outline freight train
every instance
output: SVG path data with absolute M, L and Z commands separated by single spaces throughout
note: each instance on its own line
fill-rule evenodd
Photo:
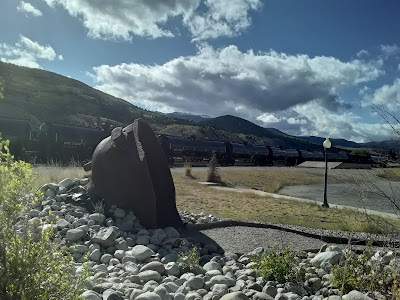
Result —
M 10 139 L 10 151 L 15 158 L 38 163 L 47 163 L 51 161 L 63 163 L 68 163 L 72 161 L 81 162 L 89 161 L 95 148 L 99 142 L 110 134 L 107 130 L 50 122 L 46 122 L 42 123 L 37 131 L 33 131 L 28 119 L 21 119 L 0 117 L 0 130 L 3 139 Z
M 265 145 L 260 145 L 254 146 L 228 142 L 210 141 L 200 141 L 171 136 L 160 135 L 158 139 L 165 154 L 171 164 L 173 164 L 177 158 L 192 162 L 204 162 L 209 160 L 214 153 L 220 166 L 231 166 L 235 164 L 250 164 L 256 166 L 271 166 L 278 163 L 288 166 L 293 166 L 301 163 L 305 161 L 324 161 L 324 153 L 321 151 L 314 151 L 295 149 L 283 149 L 279 147 L 273 147 Z M 373 163 L 370 155 L 357 154 L 329 151 L 329 161 L 334 161 L 371 164 Z
M 52 160 L 58 162 L 67 163 L 71 161 L 84 162 L 91 160 L 92 153 L 99 142 L 110 135 L 110 131 L 102 128 L 93 128 L 50 122 L 43 122 L 37 132 L 33 131 L 28 120 L 0 117 L 0 128 L 3 138 L 10 140 L 10 150 L 16 158 L 41 163 L 47 163 Z M 289 166 L 293 166 L 306 161 L 324 161 L 324 155 L 322 151 L 314 151 L 295 149 L 285 149 L 264 145 L 253 146 L 230 142 L 210 141 L 201 141 L 165 135 L 159 135 L 158 140 L 170 164 L 174 164 L 179 159 L 194 162 L 208 162 L 214 153 L 220 165 L 225 166 L 231 166 L 237 164 L 249 164 L 257 166 L 271 166 L 275 164 L 283 164 Z M 336 161 L 360 163 L 373 163 L 370 155 L 354 154 L 330 151 L 329 156 L 329 161 Z

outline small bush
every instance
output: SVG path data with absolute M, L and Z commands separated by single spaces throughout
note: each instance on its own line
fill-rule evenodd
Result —
M 185 176 L 188 177 L 192 178 L 193 176 L 191 172 L 192 172 L 192 166 L 189 160 L 185 160 L 184 166 L 185 170 Z
M 296 263 L 295 252 L 288 247 L 280 248 L 275 244 L 271 247 L 267 247 L 263 253 L 253 258 L 252 262 L 256 263 L 256 269 L 258 276 L 261 276 L 267 279 L 276 281 L 280 283 L 291 282 L 298 282 L 304 280 L 305 271 L 297 266 Z
M 190 269 L 199 266 L 200 259 L 200 255 L 198 250 L 196 247 L 192 247 L 187 253 L 180 252 L 179 255 L 177 263 L 181 265 L 182 267 L 186 269 L 186 268 Z
M 358 290 L 362 292 L 378 291 L 387 297 L 384 299 L 399 299 L 395 297 L 400 297 L 399 288 L 399 279 L 400 275 L 393 262 L 392 262 L 387 266 L 382 265 L 380 261 L 372 259 L 372 251 L 369 244 L 361 255 L 357 255 L 348 249 L 345 253 L 339 264 L 333 267 L 332 272 L 333 276 L 331 283 L 334 287 L 339 288 L 345 294 L 353 290 Z
M 0 247 L 0 299 L 79 299 L 84 287 L 84 277 L 74 278 L 74 262 L 72 256 L 52 240 L 53 234 L 53 225 L 39 219 L 35 222 L 30 222 L 27 214 L 43 196 L 39 193 L 35 194 L 30 191 L 34 177 L 34 174 L 30 165 L 22 161 L 15 161 L 8 148 L 9 142 L 2 140 L 0 135 Z
M 104 214 L 105 210 L 105 205 L 103 201 L 101 200 L 96 202 L 95 202 L 93 206 L 94 209 L 94 213 L 97 213 Z
M 212 182 L 217 183 L 221 182 L 221 179 L 219 174 L 218 173 L 218 167 L 217 169 L 218 162 L 217 158 L 215 153 L 214 153 L 208 165 L 207 180 L 208 182 Z

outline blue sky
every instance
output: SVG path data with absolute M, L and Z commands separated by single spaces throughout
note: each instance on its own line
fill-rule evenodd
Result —
M 144 108 L 165 112 L 179 111 L 214 116 L 229 114 L 239 116 L 266 127 L 274 127 L 294 135 L 318 135 L 362 141 L 379 140 L 391 138 L 391 129 L 373 109 L 374 105 L 383 105 L 391 111 L 398 109 L 396 101 L 400 95 L 400 19 L 398 15 L 400 5 L 399 1 L 341 0 L 281 0 L 277 1 L 259 0 L 124 0 L 107 1 L 91 0 L 1 0 L 0 8 L 0 60 L 8 62 L 48 70 L 73 78 Z

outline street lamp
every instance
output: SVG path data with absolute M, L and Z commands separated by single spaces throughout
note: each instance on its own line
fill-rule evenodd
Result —
M 324 198 L 322 206 L 323 207 L 329 208 L 329 205 L 327 201 L 327 171 L 328 167 L 327 156 L 327 152 L 330 147 L 331 149 L 331 143 L 329 139 L 327 137 L 323 143 L 324 150 L 325 166 L 325 175 L 324 194 Z

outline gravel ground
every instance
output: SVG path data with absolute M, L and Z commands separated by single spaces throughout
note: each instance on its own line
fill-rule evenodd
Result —
M 243 253 L 249 252 L 259 247 L 271 246 L 275 243 L 285 246 L 289 246 L 294 250 L 312 250 L 319 249 L 325 242 L 313 238 L 309 238 L 295 233 L 285 232 L 280 230 L 265 228 L 260 228 L 240 226 L 236 226 L 232 227 L 227 227 L 203 230 L 199 231 L 189 231 L 182 234 L 186 237 L 190 237 L 205 243 L 210 243 L 211 241 L 219 246 L 226 252 Z
M 189 230 L 182 230 L 181 234 L 186 238 L 196 240 L 206 244 L 213 244 L 227 252 L 242 253 L 246 253 L 251 251 L 256 248 L 261 247 L 271 246 L 276 243 L 281 246 L 288 246 L 296 251 L 307 251 L 316 252 L 324 244 L 334 244 L 346 247 L 350 236 L 350 232 L 331 230 L 310 228 L 284 224 L 256 222 L 242 222 L 223 219 L 219 219 L 219 221 L 214 223 L 202 224 L 188 225 Z M 390 247 L 400 249 L 400 233 L 395 233 L 391 235 L 383 235 L 357 232 L 351 234 L 352 245 L 353 249 L 362 250 L 367 242 L 370 241 L 374 243 L 373 249 L 377 250 Z

